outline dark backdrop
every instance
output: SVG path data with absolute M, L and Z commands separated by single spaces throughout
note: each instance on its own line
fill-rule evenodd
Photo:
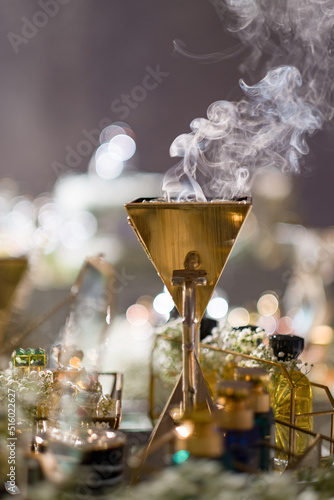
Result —
M 237 83 L 241 75 L 238 68 L 246 54 L 214 64 L 202 64 L 174 53 L 173 39 L 181 39 L 190 51 L 199 54 L 211 53 L 234 46 L 238 41 L 224 32 L 221 22 L 211 4 L 204 0 L 170 0 L 166 2 L 155 0 L 130 1 L 124 0 L 0 0 L 0 126 L 1 176 L 10 176 L 18 181 L 22 192 L 35 195 L 52 188 L 59 171 L 54 166 L 56 161 L 66 171 L 66 157 L 68 150 L 76 150 L 85 137 L 84 132 L 98 128 L 104 118 L 117 122 L 123 118 L 133 129 L 137 138 L 136 168 L 143 171 L 164 172 L 175 163 L 175 159 L 169 157 L 169 146 L 176 136 L 189 130 L 189 124 L 193 118 L 204 116 L 210 103 L 220 99 L 234 100 L 241 96 Z M 296 180 L 296 209 L 305 225 L 330 226 L 333 222 L 333 148 L 332 131 L 318 133 L 310 142 L 311 152 L 307 160 L 308 168 Z M 163 72 L 156 88 L 147 90 L 145 98 L 142 91 L 134 88 L 142 86 L 149 68 Z M 120 111 L 119 102 L 123 95 L 133 93 L 140 99 L 125 111 Z M 84 173 L 87 169 L 89 155 L 85 154 L 72 163 L 73 170 Z

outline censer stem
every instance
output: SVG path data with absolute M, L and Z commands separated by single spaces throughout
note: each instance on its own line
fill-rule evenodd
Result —
M 183 308 L 184 312 L 182 340 L 183 360 L 183 383 L 182 387 L 183 395 L 183 410 L 186 414 L 192 412 L 195 406 L 196 402 L 195 398 L 197 393 L 195 370 L 195 362 L 196 342 L 195 338 L 196 330 L 194 320 L 196 287 L 190 282 L 185 282 L 182 293 L 183 293 Z
M 196 361 L 198 356 L 199 344 L 199 335 L 195 317 L 196 311 L 196 286 L 206 284 L 206 271 L 198 269 L 200 262 L 199 254 L 194 251 L 188 254 L 185 260 L 185 269 L 173 271 L 172 285 L 182 286 L 182 306 L 183 328 L 182 340 L 183 362 L 183 377 L 182 381 L 183 403 L 183 413 L 191 413 L 196 408 L 198 391 L 196 379 Z

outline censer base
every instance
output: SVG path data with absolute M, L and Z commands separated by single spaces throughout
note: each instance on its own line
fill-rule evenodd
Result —
M 173 441 L 174 436 L 175 422 L 172 416 L 177 407 L 181 411 L 183 400 L 183 373 L 181 373 L 179 378 L 153 430 L 146 448 L 142 454 L 137 467 L 132 470 L 132 484 L 136 484 L 142 474 L 146 470 L 159 470 L 166 466 L 164 459 L 164 450 L 172 451 Z M 213 402 L 197 358 L 195 356 L 195 364 L 196 388 L 197 386 L 195 411 L 207 411 L 211 413 L 215 411 L 215 406 Z

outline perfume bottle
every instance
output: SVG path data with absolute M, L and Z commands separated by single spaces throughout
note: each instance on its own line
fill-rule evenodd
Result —
M 172 460 L 172 464 L 177 465 L 185 461 L 189 458 L 193 459 L 202 458 L 214 460 L 221 459 L 224 452 L 224 444 L 218 428 L 213 416 L 207 411 L 196 411 L 189 416 L 185 416 L 178 420 L 175 420 L 174 443 L 174 452 Z
M 282 371 L 277 370 L 272 376 L 269 388 L 271 403 L 275 418 L 279 420 L 290 422 L 291 389 L 288 380 Z M 281 361 L 287 361 L 295 359 L 299 356 L 304 347 L 304 339 L 296 335 L 278 334 L 270 335 L 269 341 L 269 345 L 273 350 L 274 355 Z M 288 372 L 295 391 L 295 415 L 312 412 L 312 391 L 310 383 L 307 377 L 300 371 L 296 368 L 291 368 Z M 275 463 L 277 467 L 284 468 L 288 462 L 289 443 L 290 435 L 289 428 L 283 425 L 276 424 L 275 435 L 275 440 L 276 446 L 284 450 L 284 452 L 276 452 Z M 301 431 L 295 431 L 295 449 L 291 451 L 298 455 L 302 455 L 309 445 L 311 440 L 311 436 Z M 302 429 L 309 431 L 313 431 L 313 418 L 309 416 L 302 416 L 296 420 L 296 425 Z
M 254 413 L 251 404 L 251 384 L 247 382 L 233 380 L 221 382 L 217 388 L 218 397 L 217 402 L 217 422 L 222 434 L 225 445 L 225 454 L 222 461 L 225 467 L 231 470 L 240 471 L 246 471 L 253 466 L 255 449 L 254 444 L 260 440 L 259 432 L 254 425 Z
M 270 446 L 274 441 L 274 419 L 273 412 L 270 406 L 270 395 L 266 388 L 269 383 L 269 374 L 265 369 L 256 367 L 237 367 L 235 373 L 235 380 L 249 381 L 252 385 L 251 392 L 251 403 L 254 413 L 254 422 L 259 431 L 260 441 L 258 444 L 256 452 L 256 462 L 255 466 L 261 470 L 268 471 L 271 465 L 271 451 Z

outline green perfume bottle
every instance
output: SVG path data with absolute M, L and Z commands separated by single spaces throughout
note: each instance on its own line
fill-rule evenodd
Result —
M 269 388 L 272 409 L 274 413 L 275 419 L 290 422 L 291 408 L 291 398 L 292 394 L 291 387 L 287 378 L 282 371 L 277 370 L 272 376 Z M 276 423 L 275 436 L 275 440 L 276 446 L 284 450 L 283 452 L 276 452 L 275 462 L 276 468 L 283 468 L 287 465 L 289 449 L 294 453 L 298 455 L 302 455 L 311 442 L 311 436 L 301 431 L 296 430 L 294 442 L 290 443 L 290 432 L 288 427 L 281 424 Z M 298 336 L 290 334 L 275 334 L 270 336 L 269 340 L 269 344 L 278 360 L 283 361 L 290 361 L 298 358 L 304 347 L 304 339 Z M 288 373 L 295 392 L 295 415 L 308 413 L 312 412 L 312 391 L 310 383 L 307 377 L 300 371 L 296 368 L 288 368 Z M 313 418 L 309 416 L 303 416 L 296 419 L 296 425 L 302 429 L 309 431 L 313 431 Z

